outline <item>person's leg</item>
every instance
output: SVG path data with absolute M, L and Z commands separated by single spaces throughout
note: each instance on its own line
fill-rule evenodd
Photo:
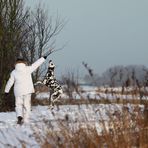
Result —
M 17 124 L 22 124 L 23 118 L 23 98 L 21 95 L 20 97 L 16 97 L 15 100 L 15 108 L 17 119 L 18 119 Z
M 31 109 L 31 94 L 26 94 L 28 95 L 24 95 L 24 122 L 27 123 L 29 122 L 30 113 Z

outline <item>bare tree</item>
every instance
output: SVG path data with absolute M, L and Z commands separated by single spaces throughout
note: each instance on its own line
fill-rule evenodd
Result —
M 78 71 L 77 74 L 74 72 L 68 72 L 67 74 L 63 75 L 61 79 L 62 79 L 62 83 L 65 85 L 64 90 L 64 91 L 68 96 L 71 100 L 72 99 L 74 98 L 73 94 L 74 92 L 77 93 L 81 98 L 81 94 L 79 90 L 79 81 L 78 83 L 79 79 Z
M 29 12 L 28 10 L 24 10 L 23 5 L 23 0 L 0 0 L 0 44 L 0 95 L 1 93 L 0 98 L 1 96 L 0 102 L 2 105 L 2 98 L 3 98 L 2 94 L 4 91 L 4 87 L 9 76 L 10 71 L 12 70 L 14 66 L 14 62 L 17 56 L 18 56 L 21 49 L 24 45 L 24 41 L 25 39 L 24 35 L 27 33 L 26 26 L 25 22 L 26 22 L 29 16 Z
M 29 23 L 27 24 L 30 29 L 29 36 L 27 36 L 27 48 L 22 51 L 23 56 L 24 56 L 29 63 L 30 64 L 37 60 L 39 58 L 43 55 L 50 54 L 54 52 L 59 49 L 56 49 L 56 40 L 57 36 L 61 31 L 66 23 L 64 19 L 61 19 L 58 15 L 54 18 L 53 16 L 48 17 L 47 12 L 47 11 L 42 8 L 39 5 L 35 12 L 32 12 L 31 14 Z M 34 74 L 34 79 L 35 81 L 44 73 L 45 69 L 43 66 L 37 70 Z
M 24 35 L 26 32 L 25 21 L 27 20 L 28 16 L 28 11 L 24 11 L 23 8 L 23 1 L 21 0 L 10 0 L 12 1 L 6 0 L 1 0 L 0 3 L 0 26 L 0 85 L 1 83 L 0 88 L 4 83 L 5 79 L 8 78 L 10 70 L 13 68 L 13 64 L 20 51 L 20 50 L 24 45 L 23 46 L 24 39 Z

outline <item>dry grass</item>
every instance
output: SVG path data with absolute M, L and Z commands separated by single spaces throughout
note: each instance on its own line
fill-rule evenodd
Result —
M 112 99 L 104 99 L 106 98 L 98 99 L 75 99 L 71 98 L 67 99 L 62 98 L 59 103 L 58 101 L 56 104 L 57 105 L 74 105 L 89 104 L 116 104 L 114 103 L 119 104 L 137 104 L 135 105 L 142 104 L 148 104 L 148 100 L 144 99 L 143 100 L 135 99 L 119 99 L 121 98 L 114 99 L 110 100 Z M 32 105 L 49 105 L 49 100 L 47 99 L 41 99 L 43 100 L 36 99 L 32 99 Z
M 128 107 L 124 106 L 121 111 L 116 110 L 112 115 L 108 110 L 108 114 L 109 120 L 107 125 L 103 119 L 98 122 L 102 125 L 102 131 L 103 132 L 99 133 L 96 127 L 90 125 L 92 124 L 87 124 L 90 122 L 86 120 L 86 124 L 84 124 L 87 126 L 81 126 L 81 123 L 77 129 L 71 128 L 68 125 L 68 119 L 65 119 L 64 123 L 59 121 L 59 123 L 60 131 L 48 131 L 45 139 L 43 144 L 42 145 L 43 148 L 53 147 L 62 148 L 87 148 L 99 148 L 147 148 L 148 146 L 148 110 L 147 105 L 144 106 L 144 110 L 142 111 L 140 107 L 138 105 L 133 107 L 133 112 L 129 112 Z M 96 111 L 101 114 L 100 110 Z
M 103 119 L 98 122 L 99 125 L 101 125 L 101 134 L 98 130 L 95 126 L 92 126 L 86 118 L 85 127 L 80 125 L 82 124 L 78 122 L 79 126 L 77 129 L 69 127 L 68 122 L 69 124 L 68 118 L 63 122 L 59 121 L 60 131 L 53 131 L 51 130 L 47 131 L 47 134 L 41 147 L 46 148 L 97 148 L 135 148 L 148 148 L 148 100 L 144 99 L 137 99 L 137 95 L 141 92 L 133 92 L 124 92 L 124 95 L 132 95 L 133 99 L 124 99 L 120 98 L 112 99 L 104 99 L 106 98 L 98 99 L 75 99 L 71 98 L 67 99 L 61 99 L 61 103 L 57 103 L 57 105 L 71 105 L 94 104 L 122 104 L 123 106 L 122 110 L 115 109 L 117 110 L 112 114 L 110 110 L 106 110 L 109 119 L 107 123 Z M 38 100 L 34 99 L 33 102 L 34 105 L 48 105 L 50 101 L 46 100 Z M 132 112 L 128 110 L 129 105 L 133 108 Z M 139 105 L 143 105 L 144 107 L 142 111 Z M 97 110 L 97 111 L 101 116 L 101 110 Z M 47 129 L 50 129 L 50 125 L 47 124 Z M 114 96 L 119 93 L 114 92 Z M 38 139 L 40 139 L 40 135 L 37 135 Z M 134 103 L 134 109 L 133 107 Z

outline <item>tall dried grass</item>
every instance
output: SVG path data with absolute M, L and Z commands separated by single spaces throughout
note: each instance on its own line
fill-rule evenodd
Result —
M 90 121 L 88 121 L 87 117 L 85 122 L 82 127 L 82 124 L 78 122 L 77 125 L 78 125 L 76 129 L 74 125 L 73 124 L 72 128 L 68 125 L 69 121 L 68 116 L 64 121 L 60 121 L 58 122 L 60 129 L 60 131 L 48 131 L 45 140 L 44 138 L 44 142 L 42 145 L 43 148 L 53 147 L 66 148 L 68 147 L 73 148 L 97 148 L 95 147 L 104 148 L 147 148 L 148 146 L 148 110 L 147 105 L 143 106 L 142 108 L 138 105 L 134 106 L 131 106 L 132 110 L 133 111 L 129 111 L 129 106 L 123 106 L 122 110 L 118 110 L 116 109 L 112 114 L 109 109 L 107 112 L 109 120 L 106 122 L 103 118 L 103 116 L 101 119 L 97 124 L 101 125 L 101 131 L 99 128 L 99 133 L 96 126 L 91 125 Z M 98 112 L 101 116 L 101 110 L 98 109 L 96 112 Z

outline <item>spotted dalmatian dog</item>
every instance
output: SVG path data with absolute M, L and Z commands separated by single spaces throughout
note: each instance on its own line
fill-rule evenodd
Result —
M 44 83 L 50 90 L 50 104 L 49 108 L 52 109 L 53 109 L 53 108 L 55 104 L 55 102 L 58 102 L 60 98 L 62 93 L 63 93 L 61 85 L 59 84 L 55 77 L 54 72 L 55 66 L 53 62 L 52 61 L 52 60 L 49 61 L 48 70 L 43 81 L 43 85 Z

